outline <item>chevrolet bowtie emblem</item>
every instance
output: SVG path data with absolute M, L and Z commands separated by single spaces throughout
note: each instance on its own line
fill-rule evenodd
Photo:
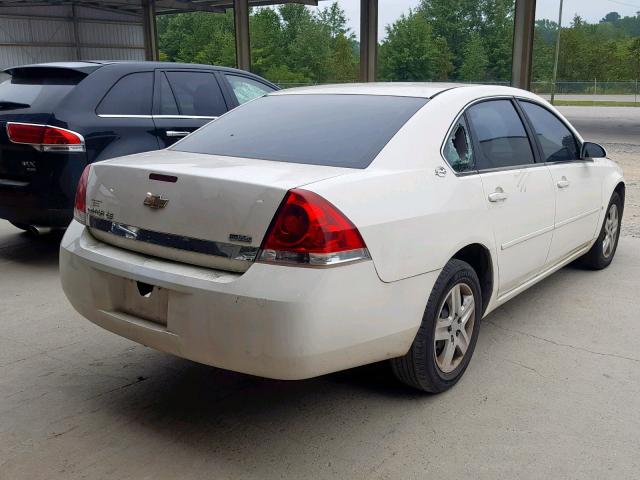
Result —
M 144 205 L 149 207 L 153 209 L 161 209 L 165 207 L 169 201 L 167 198 L 160 195 L 156 195 L 149 192 L 146 196 L 143 202 Z

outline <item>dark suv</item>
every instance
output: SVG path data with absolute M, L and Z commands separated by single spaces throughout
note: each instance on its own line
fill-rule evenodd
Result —
M 11 78 L 0 84 L 0 217 L 27 231 L 33 226 L 66 227 L 72 218 L 75 189 L 84 167 L 89 163 L 123 155 L 165 148 L 211 120 L 242 103 L 277 89 L 276 85 L 250 73 L 234 69 L 201 65 L 154 62 L 76 62 L 29 65 L 4 70 Z

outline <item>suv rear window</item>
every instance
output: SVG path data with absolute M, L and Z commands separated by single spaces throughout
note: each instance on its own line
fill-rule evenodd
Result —
M 127 74 L 116 82 L 101 101 L 96 110 L 97 114 L 122 115 L 150 115 L 151 113 L 153 86 L 153 72 L 137 72 L 135 73 Z
M 362 95 L 314 94 L 266 96 L 248 103 L 230 112 L 200 129 L 171 148 L 180 151 L 296 163 L 365 169 L 395 134 L 428 100 L 423 98 Z
M 0 84 L 0 111 L 7 110 L 21 110 L 25 109 L 36 110 L 42 113 L 48 113 L 87 75 L 70 70 L 46 68 L 30 68 L 28 69 L 17 69 L 11 77 Z

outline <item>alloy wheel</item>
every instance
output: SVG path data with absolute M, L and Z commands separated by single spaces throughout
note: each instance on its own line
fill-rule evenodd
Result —
M 618 208 L 616 204 L 612 203 L 608 211 L 604 226 L 604 237 L 602 245 L 603 254 L 605 258 L 609 258 L 612 254 L 614 250 L 617 238 L 619 227 Z
M 474 330 L 475 316 L 475 299 L 471 289 L 466 283 L 458 283 L 451 288 L 440 308 L 435 327 L 434 342 L 434 352 L 436 363 L 441 372 L 447 374 L 452 372 L 459 366 L 469 347 Z

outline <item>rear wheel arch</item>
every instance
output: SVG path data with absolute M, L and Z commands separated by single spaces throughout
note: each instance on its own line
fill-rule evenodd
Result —
M 620 181 L 616 186 L 613 191 L 613 192 L 618 193 L 619 197 L 620 195 L 622 206 L 623 211 L 624 209 L 625 199 L 626 187 L 624 182 Z
M 474 270 L 480 282 L 482 299 L 482 314 L 485 312 L 492 296 L 494 285 L 494 272 L 491 254 L 488 248 L 480 243 L 474 243 L 466 246 L 457 251 L 451 258 L 461 260 L 469 264 Z

